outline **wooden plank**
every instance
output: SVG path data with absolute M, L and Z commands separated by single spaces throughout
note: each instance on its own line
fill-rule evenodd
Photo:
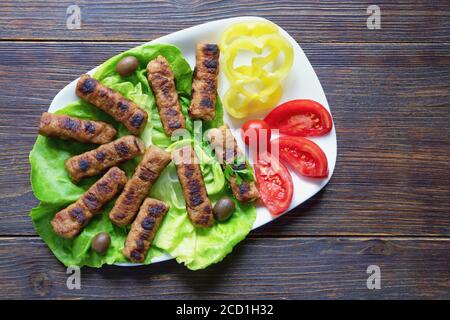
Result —
M 338 238 L 247 239 L 241 244 L 222 262 L 205 270 L 193 272 L 173 261 L 166 262 L 150 266 L 128 268 L 111 266 L 100 269 L 82 268 L 81 273 L 81 290 L 68 290 L 66 286 L 67 277 L 66 270 L 50 253 L 41 240 L 32 238 L 1 238 L 0 243 L 0 281 L 0 298 L 51 299 L 105 298 L 122 299 L 309 299 L 450 299 L 449 239 Z M 368 276 L 366 270 L 369 265 L 378 265 L 381 270 L 381 290 L 368 290 L 366 284 Z
M 20 1 L 3 0 L 0 9 L 0 39 L 15 39 L 32 40 L 36 39 L 53 40 L 117 40 L 128 41 L 132 40 L 147 41 L 175 31 L 210 21 L 237 16 L 259 16 L 267 18 L 282 26 L 298 41 L 303 43 L 332 42 L 448 42 L 450 38 L 450 5 L 449 1 L 403 0 L 394 2 L 385 0 L 375 2 L 381 9 L 381 30 L 369 30 L 366 25 L 368 15 L 366 11 L 369 5 L 374 5 L 373 1 L 344 1 L 328 0 L 319 2 L 314 0 L 300 1 L 291 0 L 285 1 L 257 0 L 223 1 L 208 0 L 182 1 L 160 0 L 156 1 L 106 0 L 95 1 L 49 0 Z M 81 29 L 69 30 L 66 25 L 68 5 L 78 4 L 81 9 Z
M 334 175 L 329 185 L 315 197 L 279 220 L 255 232 L 254 236 L 337 235 L 419 235 L 426 236 L 449 235 L 450 221 L 447 217 L 450 204 L 450 150 L 449 146 L 450 118 L 450 45 L 394 44 L 304 44 L 303 48 L 309 57 L 321 81 L 331 106 L 338 134 L 338 161 Z M 0 62 L 0 143 L 2 147 L 0 158 L 0 235 L 35 235 L 27 213 L 37 203 L 32 194 L 29 179 L 28 154 L 35 140 L 39 116 L 47 107 L 53 97 L 65 84 L 109 57 L 136 44 L 124 43 L 31 43 L 3 42 L 0 46 L 3 58 Z

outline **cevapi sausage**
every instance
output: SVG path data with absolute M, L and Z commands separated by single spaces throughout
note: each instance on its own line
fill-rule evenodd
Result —
M 98 148 L 70 158 L 66 161 L 65 165 L 70 177 L 74 182 L 78 182 L 82 179 L 86 177 L 94 176 L 113 166 L 115 166 L 125 161 L 144 154 L 145 148 L 143 141 L 136 137 L 130 135 L 118 139 L 106 144 L 99 146 Z
M 72 139 L 84 143 L 104 144 L 113 140 L 116 134 L 116 130 L 110 125 L 104 122 L 98 121 L 84 120 L 64 115 L 58 115 L 46 112 L 44 112 L 40 119 L 39 130 L 39 134 L 50 137 L 53 137 L 65 139 Z
M 76 87 L 76 93 L 78 97 L 92 104 L 110 115 L 119 122 L 123 123 L 130 132 L 135 135 L 139 135 L 143 130 L 147 122 L 148 116 L 147 112 L 130 100 L 127 99 L 119 93 L 105 86 L 95 79 L 86 74 L 80 77 Z
M 191 119 L 200 119 L 206 121 L 212 121 L 215 117 L 215 109 L 217 90 L 217 78 L 219 70 L 219 57 L 220 53 L 219 48 L 216 44 L 212 44 L 198 43 L 196 49 L 196 65 L 194 72 L 192 86 L 192 97 L 191 104 L 189 108 L 189 114 Z
M 198 227 L 211 227 L 214 223 L 214 219 L 212 206 L 207 194 L 198 159 L 192 147 L 189 145 L 174 150 L 172 153 L 172 158 L 176 166 L 176 169 L 183 192 L 187 211 L 190 219 L 193 224 Z
M 182 112 L 181 106 L 178 97 L 174 80 L 174 76 L 168 61 L 162 56 L 158 56 L 157 58 L 149 62 L 148 66 L 147 66 L 148 80 L 156 99 L 156 103 L 158 108 L 160 117 L 164 130 L 167 135 L 171 135 L 176 129 L 185 128 L 186 126 L 185 118 Z
M 94 215 L 98 213 L 104 205 L 112 199 L 120 190 L 125 184 L 127 180 L 125 173 L 117 167 L 113 167 L 100 179 L 95 183 L 82 195 L 80 199 L 66 208 L 58 212 L 52 220 L 51 224 L 55 233 L 64 238 L 73 238 L 80 233 L 83 227 L 87 225 Z
M 123 251 L 123 254 L 130 260 L 134 262 L 143 262 L 145 258 L 161 222 L 168 211 L 169 207 L 166 203 L 152 198 L 147 198 L 142 205 L 137 216 L 132 225 L 127 237 Z
M 244 157 L 243 153 L 239 148 L 235 139 L 228 126 L 225 125 L 218 128 L 208 130 L 207 137 L 212 147 L 215 151 L 215 154 L 224 169 L 227 165 L 231 165 L 236 170 L 244 169 L 247 167 L 247 163 L 243 161 Z M 249 202 L 254 201 L 259 198 L 259 194 L 256 185 L 254 181 L 242 181 L 238 184 L 235 176 L 231 176 L 229 180 L 232 191 L 237 200 L 241 202 Z
M 116 201 L 114 206 L 109 215 L 109 216 L 113 223 L 119 226 L 126 226 L 132 222 L 136 215 L 142 202 L 148 194 L 152 186 L 156 181 L 161 173 L 171 160 L 170 154 L 167 152 L 155 146 L 149 146 L 142 160 L 137 167 L 132 177 L 127 183 L 123 191 Z

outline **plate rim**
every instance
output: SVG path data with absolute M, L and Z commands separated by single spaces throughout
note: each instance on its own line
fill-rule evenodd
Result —
M 323 93 L 324 104 L 325 108 L 329 111 L 332 118 L 333 125 L 332 130 L 329 134 L 334 135 L 335 150 L 333 159 L 328 159 L 329 165 L 331 162 L 333 166 L 329 166 L 329 176 L 321 182 L 322 186 L 316 190 L 304 200 L 289 209 L 283 213 L 264 222 L 258 221 L 258 215 L 253 225 L 251 231 L 276 220 L 295 209 L 311 198 L 324 188 L 330 181 L 335 169 L 337 158 L 337 137 L 335 127 L 335 123 L 326 95 L 319 78 L 306 55 L 298 42 L 285 30 L 282 27 L 268 19 L 256 16 L 238 16 L 224 19 L 215 20 L 193 26 L 177 31 L 138 45 L 138 46 L 150 44 L 163 43 L 171 44 L 171 42 L 166 42 L 166 38 L 178 36 L 183 33 L 190 32 L 208 25 L 215 24 L 219 25 L 250 21 L 267 21 L 277 26 L 282 34 L 292 43 L 297 46 L 300 51 L 305 57 L 315 76 L 321 92 Z M 78 77 L 63 88 L 55 95 L 48 109 L 50 113 L 65 107 L 59 105 L 56 107 L 58 99 L 61 99 L 63 95 L 66 95 L 66 91 L 72 90 L 75 96 L 75 87 Z M 176 259 L 169 254 L 165 252 L 163 254 L 152 258 L 148 265 L 164 261 Z M 145 265 L 141 263 L 119 262 L 112 265 L 123 267 L 132 267 Z M 103 62 L 85 73 L 93 75 Z M 288 165 L 288 169 L 292 175 L 296 174 Z M 302 99 L 308 99 L 306 97 Z

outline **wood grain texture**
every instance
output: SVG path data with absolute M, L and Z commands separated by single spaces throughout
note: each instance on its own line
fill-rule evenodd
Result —
M 294 0 L 279 1 L 169 0 L 148 1 L 112 0 L 87 1 L 83 0 L 29 0 L 21 1 L 3 0 L 0 7 L 0 298 L 55 299 L 104 298 L 153 299 L 301 299 L 329 298 L 362 299 L 450 298 L 450 164 L 450 2 L 419 0 L 380 1 Z M 338 159 L 335 172 L 329 184 L 317 195 L 280 219 L 253 232 L 224 261 L 205 270 L 192 272 L 172 261 L 146 267 L 124 268 L 109 266 L 99 269 L 83 268 L 82 273 L 82 290 L 68 290 L 66 286 L 66 270 L 55 258 L 34 231 L 28 213 L 37 204 L 30 187 L 28 155 L 35 141 L 39 117 L 59 90 L 76 77 L 114 55 L 139 44 L 175 31 L 209 21 L 243 15 L 256 15 L 270 19 L 284 28 L 300 43 L 318 75 L 331 107 L 338 137 Z M 68 30 L 66 26 L 66 8 L 77 3 L 82 9 L 82 30 Z M 366 269 L 370 264 L 380 265 L 382 274 L 382 290 L 368 290 Z M 382 30 L 367 30 L 367 7 L 373 4 L 380 5 Z
M 303 44 L 303 48 L 319 76 L 332 109 L 338 137 L 338 161 L 334 175 L 327 187 L 312 199 L 277 221 L 256 231 L 255 235 L 275 236 L 316 235 L 409 235 L 435 236 L 450 234 L 450 221 L 446 215 L 450 206 L 450 77 L 450 45 L 393 44 Z M 2 150 L 0 158 L 0 235 L 35 235 L 27 213 L 37 202 L 32 195 L 29 179 L 28 154 L 35 140 L 38 122 L 41 113 L 46 110 L 53 96 L 70 81 L 113 55 L 134 46 L 138 43 L 36 43 L 2 42 L 0 46 L 4 58 L 0 63 L 0 139 Z
M 449 240 L 417 239 L 325 238 L 252 239 L 237 246 L 232 254 L 219 264 L 204 270 L 192 272 L 172 260 L 146 267 L 129 268 L 110 266 L 100 269 L 82 268 L 81 273 L 81 290 L 68 290 L 66 286 L 67 276 L 65 267 L 58 263 L 40 240 L 31 238 L 1 238 L 0 243 L 0 280 L 0 297 L 38 299 L 112 298 L 117 299 L 260 299 L 333 299 L 337 298 L 358 299 L 386 299 L 413 298 L 418 299 L 433 298 L 450 299 Z M 378 265 L 381 270 L 381 290 L 368 290 L 366 284 L 368 276 L 366 270 L 369 265 Z
M 309 0 L 303 1 L 291 0 L 287 1 L 253 0 L 236 1 L 224 0 L 197 0 L 193 1 L 177 0 L 140 1 L 125 0 L 75 1 L 69 0 L 23 1 L 3 0 L 0 9 L 0 39 L 47 40 L 118 40 L 127 41 L 136 40 L 147 41 L 178 30 L 214 20 L 238 16 L 261 16 L 269 19 L 285 28 L 300 43 L 311 42 L 450 42 L 450 5 L 449 1 L 405 0 L 392 2 L 388 0 L 376 1 L 349 1 L 329 0 L 321 1 Z M 368 30 L 366 23 L 368 15 L 366 11 L 368 6 L 375 4 L 380 5 L 382 16 L 382 30 Z M 66 26 L 68 5 L 78 4 L 81 9 L 81 30 L 69 30 Z

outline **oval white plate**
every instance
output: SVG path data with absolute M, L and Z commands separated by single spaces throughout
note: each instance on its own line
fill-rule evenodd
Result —
M 280 103 L 294 99 L 311 99 L 317 101 L 330 110 L 326 97 L 318 78 L 305 54 L 298 44 L 286 31 L 279 27 L 281 34 L 290 41 L 294 49 L 294 61 L 292 69 L 285 82 L 283 96 Z M 170 34 L 154 40 L 148 43 L 168 43 L 179 47 L 192 68 L 195 66 L 195 46 L 197 42 L 203 42 L 218 43 L 221 33 L 230 25 L 240 22 L 265 21 L 266 19 L 255 17 L 238 17 L 220 20 L 199 25 Z M 291 205 L 286 212 L 300 205 L 319 191 L 327 184 L 331 177 L 335 167 L 337 151 L 336 133 L 334 126 L 332 131 L 326 136 L 311 139 L 319 145 L 327 156 L 329 168 L 329 175 L 327 179 L 311 179 L 302 177 L 291 170 L 294 186 L 294 193 Z M 51 113 L 77 100 L 75 93 L 76 79 L 59 92 L 53 100 L 49 108 Z M 264 206 L 257 206 L 257 217 L 252 229 L 255 229 L 275 219 Z M 237 121 L 231 118 L 225 113 L 225 121 L 233 131 L 240 129 L 243 121 Z M 219 78 L 219 95 L 223 96 L 228 88 L 228 83 L 222 72 Z M 152 263 L 173 259 L 170 255 L 166 254 L 153 259 Z M 244 144 L 240 135 L 235 132 L 235 136 L 240 147 L 244 151 Z M 134 266 L 140 264 L 120 263 L 119 266 Z M 96 68 L 87 73 L 93 74 Z M 259 116 L 264 116 L 267 112 Z

